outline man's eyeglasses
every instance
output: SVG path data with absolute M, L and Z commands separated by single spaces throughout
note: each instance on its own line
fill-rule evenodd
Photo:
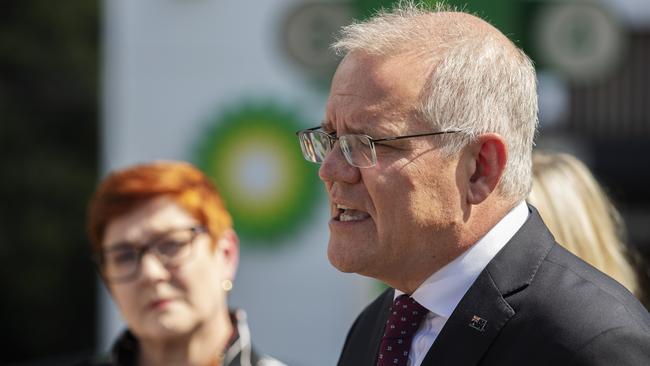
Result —
M 142 258 L 146 252 L 151 251 L 165 267 L 172 268 L 180 265 L 186 262 L 192 255 L 192 243 L 199 234 L 207 232 L 206 228 L 202 226 L 172 230 L 159 235 L 155 237 L 148 243 L 144 245 L 135 245 L 128 243 L 123 243 L 111 246 L 111 247 L 102 251 L 102 255 L 100 259 L 100 266 L 102 273 L 106 280 L 112 283 L 128 282 L 134 279 L 138 276 L 140 270 Z
M 299 131 L 295 134 L 297 134 L 304 157 L 306 160 L 314 163 L 321 164 L 329 153 L 333 148 L 336 141 L 339 141 L 339 146 L 346 160 L 350 165 L 361 168 L 368 168 L 374 166 L 377 160 L 376 155 L 375 143 L 411 138 L 438 135 L 461 132 L 454 130 L 391 137 L 379 139 L 374 139 L 369 136 L 362 134 L 350 134 L 339 136 L 334 136 L 321 130 L 321 126 Z

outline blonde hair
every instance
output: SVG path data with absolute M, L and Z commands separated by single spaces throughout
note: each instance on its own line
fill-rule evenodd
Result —
M 638 297 L 640 288 L 636 273 L 628 258 L 628 249 L 624 243 L 625 233 L 622 218 L 588 168 L 579 160 L 569 154 L 561 153 L 535 152 L 533 156 L 533 185 L 528 201 L 537 208 L 542 218 L 560 244 L 587 262 L 615 279 Z
M 380 56 L 397 56 L 408 53 L 417 55 L 423 64 L 429 66 L 430 72 L 421 77 L 427 80 L 415 110 L 436 130 L 461 130 L 462 134 L 449 135 L 441 140 L 446 142 L 443 149 L 450 156 L 456 154 L 469 142 L 484 133 L 497 133 L 505 138 L 508 148 L 508 161 L 498 187 L 501 194 L 515 201 L 523 200 L 528 194 L 531 184 L 531 157 L 534 137 L 538 123 L 537 114 L 538 110 L 535 71 L 532 61 L 506 37 L 495 28 L 479 18 L 438 3 L 432 7 L 408 1 L 399 1 L 393 9 L 380 11 L 371 18 L 342 28 L 339 38 L 331 47 L 340 55 L 356 52 Z

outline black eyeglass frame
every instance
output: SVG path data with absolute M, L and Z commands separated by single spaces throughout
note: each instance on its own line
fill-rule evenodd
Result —
M 354 135 L 358 136 L 362 136 L 366 138 L 370 141 L 370 146 L 371 150 L 375 151 L 375 143 L 381 142 L 392 141 L 403 139 L 420 137 L 431 136 L 455 133 L 459 133 L 463 131 L 459 130 L 448 130 L 446 131 L 442 131 L 409 135 L 398 136 L 376 139 L 364 134 L 354 134 L 342 135 L 345 136 Z M 296 135 L 299 137 L 307 132 L 319 132 L 324 135 L 328 137 L 332 146 L 334 146 L 334 143 L 340 139 L 339 137 L 323 131 L 317 131 L 323 128 L 320 126 L 310 128 L 296 131 Z M 347 162 L 354 166 L 354 164 Z M 348 160 L 347 156 L 345 160 Z
M 199 234 L 208 233 L 207 228 L 201 224 L 193 227 L 173 229 L 157 235 L 152 238 L 148 243 L 134 248 L 136 252 L 136 268 L 132 273 L 126 276 L 118 278 L 110 278 L 105 272 L 106 250 L 102 250 L 99 254 L 94 256 L 93 260 L 100 275 L 106 282 L 113 283 L 127 283 L 137 278 L 140 273 L 142 259 L 147 252 L 152 251 L 156 257 L 166 268 L 169 267 L 169 263 L 165 261 L 163 256 L 158 251 L 154 249 L 159 242 L 159 241 L 172 233 L 182 231 L 190 231 L 192 232 L 191 236 L 183 246 L 192 245 Z

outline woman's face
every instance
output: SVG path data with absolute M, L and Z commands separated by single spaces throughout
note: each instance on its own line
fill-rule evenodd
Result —
M 108 286 L 122 314 L 130 329 L 138 338 L 161 339 L 172 338 L 184 335 L 206 323 L 223 317 L 227 312 L 226 294 L 222 287 L 223 280 L 233 280 L 238 261 L 238 241 L 234 232 L 230 231 L 222 235 L 214 250 L 211 244 L 211 237 L 206 233 L 198 233 L 189 245 L 190 252 L 177 264 L 165 266 L 150 249 L 141 257 L 138 274 L 127 282 L 113 283 L 109 281 Z M 168 233 L 199 226 L 199 222 L 180 206 L 168 198 L 160 197 L 147 202 L 133 211 L 118 217 L 108 224 L 103 241 L 103 250 L 108 251 L 131 246 L 139 248 Z

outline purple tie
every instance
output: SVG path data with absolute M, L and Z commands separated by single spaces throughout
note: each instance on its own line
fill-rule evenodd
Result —
M 407 363 L 413 337 L 423 319 L 429 311 L 408 295 L 404 294 L 397 297 L 394 301 L 392 306 L 389 310 L 389 315 L 382 338 L 377 358 L 376 366 L 406 366 Z

